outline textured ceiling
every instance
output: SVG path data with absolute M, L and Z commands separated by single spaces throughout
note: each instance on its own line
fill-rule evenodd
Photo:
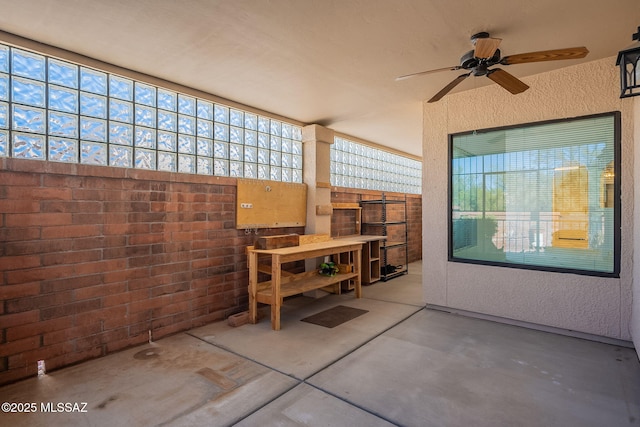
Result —
M 493 0 L 489 1 L 465 0 L 131 0 L 0 0 L 0 30 L 72 51 L 126 68 L 168 80 L 305 123 L 318 123 L 347 134 L 418 156 L 422 153 L 422 101 L 429 98 L 460 73 L 449 71 L 396 82 L 396 76 L 430 69 L 458 65 L 460 56 L 472 48 L 468 36 L 481 31 L 489 31 L 492 36 L 503 39 L 501 46 L 503 55 L 585 45 L 591 53 L 584 59 L 509 66 L 506 70 L 519 77 L 610 56 L 632 43 L 631 35 L 640 23 L 640 2 L 636 0 Z M 466 79 L 455 91 L 468 90 L 493 82 L 483 77 Z

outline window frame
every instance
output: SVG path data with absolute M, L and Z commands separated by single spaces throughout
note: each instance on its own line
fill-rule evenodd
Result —
M 604 113 L 520 124 L 454 133 L 448 135 L 448 160 L 447 164 L 448 186 L 448 261 L 458 263 L 502 267 L 549 272 L 564 273 L 599 277 L 620 278 L 621 250 L 621 174 L 622 167 L 621 160 L 621 111 L 613 111 Z M 453 179 L 454 141 L 456 137 L 473 134 L 527 128 L 557 123 L 592 119 L 608 116 L 613 117 L 614 183 L 613 230 L 613 271 L 609 272 L 602 271 L 527 264 L 455 257 L 454 252 L 453 213 Z

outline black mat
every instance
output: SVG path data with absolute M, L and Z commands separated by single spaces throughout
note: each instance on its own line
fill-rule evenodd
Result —
M 315 314 L 300 320 L 305 322 L 314 324 L 329 328 L 335 327 L 368 312 L 368 310 L 365 310 L 339 305 L 337 306 Z

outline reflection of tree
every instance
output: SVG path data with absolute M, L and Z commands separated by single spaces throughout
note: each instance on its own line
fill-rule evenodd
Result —
M 466 174 L 454 175 L 453 196 L 453 207 L 462 212 L 505 212 L 504 173 L 491 173 L 489 174 Z

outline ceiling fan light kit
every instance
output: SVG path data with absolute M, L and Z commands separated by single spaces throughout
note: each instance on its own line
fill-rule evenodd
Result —
M 475 48 L 461 56 L 460 65 L 419 72 L 398 77 L 396 80 L 402 80 L 412 77 L 444 71 L 468 70 L 468 73 L 460 75 L 441 90 L 427 102 L 431 103 L 440 100 L 470 75 L 477 77 L 485 76 L 511 93 L 517 94 L 525 91 L 530 87 L 514 76 L 500 68 L 489 68 L 498 65 L 506 66 L 516 64 L 583 58 L 589 53 L 585 47 L 577 47 L 525 53 L 502 57 L 499 48 L 502 39 L 492 38 L 488 32 L 481 32 L 471 36 L 471 42 Z M 636 65 L 639 58 L 636 56 Z

